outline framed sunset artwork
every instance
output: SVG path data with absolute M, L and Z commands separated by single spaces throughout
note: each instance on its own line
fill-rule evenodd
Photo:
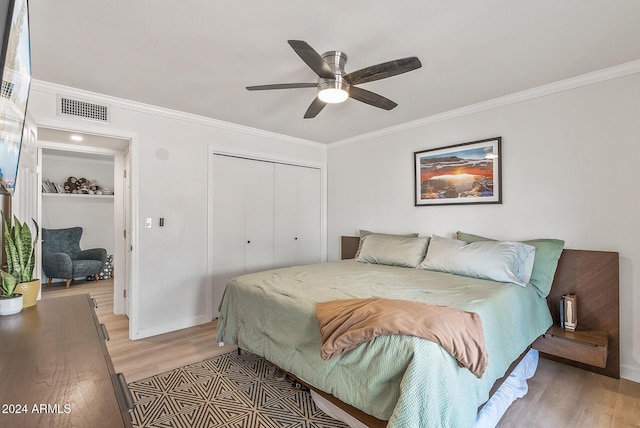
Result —
M 414 184 L 415 206 L 451 205 L 456 204 L 502 204 L 501 181 L 501 137 L 475 141 L 420 151 L 414 153 Z

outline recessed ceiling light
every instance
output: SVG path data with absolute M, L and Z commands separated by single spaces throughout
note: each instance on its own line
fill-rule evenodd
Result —
M 74 141 L 82 141 L 83 139 L 83 137 L 79 135 L 71 135 L 72 136 L 70 138 Z

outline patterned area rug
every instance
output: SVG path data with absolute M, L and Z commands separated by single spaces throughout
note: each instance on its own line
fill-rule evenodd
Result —
M 264 359 L 243 351 L 239 357 L 235 351 L 128 384 L 137 405 L 133 415 L 133 425 L 137 427 L 183 427 L 188 428 L 235 427 L 253 428 L 262 427 L 320 428 L 347 427 L 342 423 L 333 419 L 317 408 L 309 392 L 294 389 L 290 381 L 275 379 L 276 368 Z

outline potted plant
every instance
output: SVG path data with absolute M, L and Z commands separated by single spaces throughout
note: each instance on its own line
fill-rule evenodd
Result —
M 0 296 L 0 315 L 9 315 L 17 313 L 23 309 L 23 295 L 14 292 L 17 284 L 17 279 L 12 275 L 4 271 L 0 271 L 1 279 L 1 290 L 2 294 Z
M 13 276 L 17 281 L 15 288 L 15 292 L 23 295 L 23 307 L 28 307 L 36 305 L 36 300 L 40 287 L 40 279 L 33 279 L 33 273 L 35 266 L 35 249 L 39 236 L 39 227 L 36 221 L 32 220 L 35 226 L 36 234 L 32 241 L 32 234 L 26 222 L 22 223 L 14 216 L 13 224 L 9 224 L 2 212 L 3 226 L 4 247 L 7 258 L 8 270 L 8 274 Z M 2 278 L 6 278 L 4 274 Z

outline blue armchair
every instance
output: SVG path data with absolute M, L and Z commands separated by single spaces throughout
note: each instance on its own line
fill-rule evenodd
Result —
M 44 273 L 48 278 L 48 286 L 50 286 L 53 278 L 59 278 L 66 279 L 66 289 L 74 278 L 93 276 L 98 282 L 100 272 L 107 257 L 107 251 L 103 248 L 97 248 L 85 250 L 81 250 L 79 245 L 83 230 L 82 226 L 63 229 L 42 229 L 42 262 Z

